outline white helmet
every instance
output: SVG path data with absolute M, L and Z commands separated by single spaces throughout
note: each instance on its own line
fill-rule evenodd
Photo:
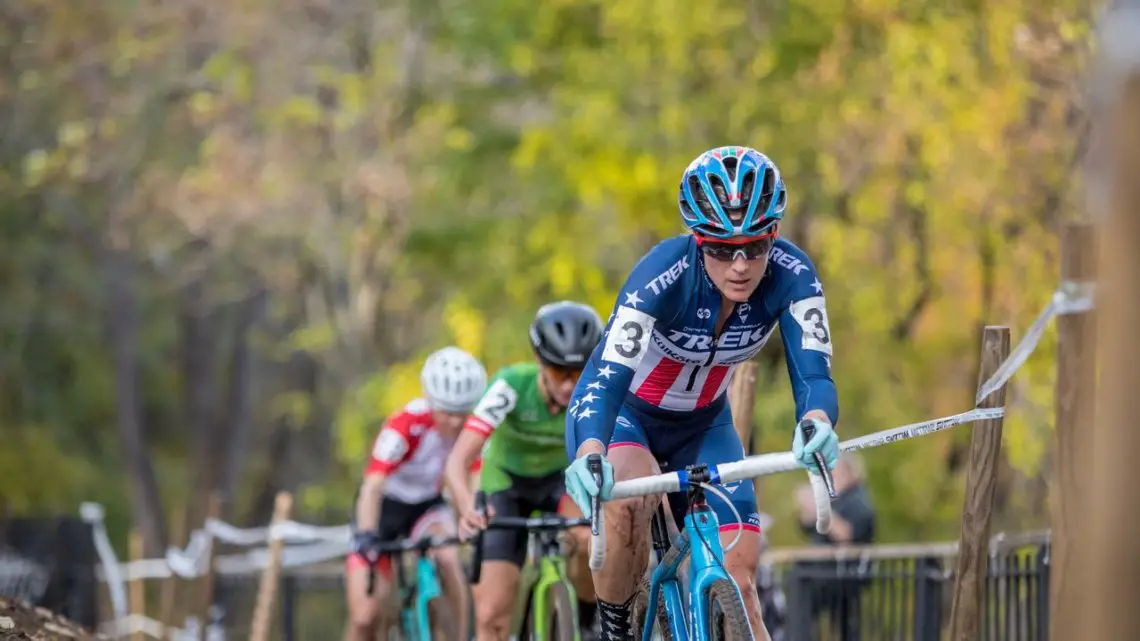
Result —
M 457 347 L 449 346 L 435 352 L 426 359 L 421 372 L 421 383 L 424 394 L 430 406 L 434 409 L 456 412 L 467 412 L 474 408 L 484 393 L 487 382 L 487 374 L 482 364 L 472 355 Z

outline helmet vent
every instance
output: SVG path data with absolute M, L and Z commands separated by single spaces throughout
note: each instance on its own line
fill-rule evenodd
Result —
M 738 159 L 735 157 L 726 157 L 722 162 L 730 181 L 735 184 L 738 167 Z

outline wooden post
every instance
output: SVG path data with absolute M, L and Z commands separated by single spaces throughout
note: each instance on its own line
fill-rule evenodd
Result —
M 756 389 L 757 372 L 758 366 L 754 361 L 747 361 L 736 367 L 728 392 L 728 397 L 735 429 L 744 447 L 745 455 L 751 454 L 756 446 L 752 420 Z M 760 478 L 753 480 L 758 506 L 760 503 Z
M 977 422 L 972 428 L 965 502 L 962 515 L 956 578 L 952 604 L 950 641 L 977 641 L 980 637 L 980 623 L 982 615 L 991 521 L 998 463 L 1000 459 L 1003 417 Z M 979 374 L 979 387 L 993 374 L 1010 353 L 1010 335 L 1008 327 L 986 326 L 983 334 L 981 363 Z M 978 407 L 987 408 L 1004 407 L 1006 390 L 1004 385 L 981 402 Z
M 207 566 L 204 574 L 200 579 L 198 583 L 196 615 L 200 624 L 198 630 L 198 641 L 205 641 L 209 618 L 209 609 L 213 601 L 214 589 L 216 572 L 215 567 L 218 546 L 212 535 L 209 540 L 207 552 Z M 222 498 L 220 492 L 215 491 L 210 495 L 207 511 L 207 519 L 220 519 L 222 511 Z M 205 521 L 202 528 L 206 527 Z
M 146 616 L 145 604 L 145 584 L 143 579 L 137 577 L 129 581 L 128 590 L 129 610 L 132 615 Z M 129 554 L 131 561 L 141 560 L 145 558 L 143 537 L 137 528 L 131 528 L 129 535 Z M 131 641 L 145 641 L 146 636 L 140 629 L 130 635 Z
M 1140 209 L 1140 85 L 1140 60 L 1124 80 L 1120 100 L 1112 105 L 1111 162 L 1114 177 L 1109 194 L 1108 219 L 1100 241 L 1097 330 L 1102 365 L 1096 399 L 1097 423 L 1094 438 L 1092 470 L 1084 470 L 1089 486 L 1089 513 L 1088 545 L 1076 551 L 1080 557 L 1073 563 L 1088 563 L 1086 594 L 1082 609 L 1084 632 L 1080 641 L 1116 641 L 1140 638 L 1140 547 L 1140 495 L 1134 488 L 1140 448 L 1140 431 L 1135 424 L 1140 416 Z M 1132 28 L 1119 34 L 1134 39 L 1140 20 L 1135 20 Z
M 1056 320 L 1058 329 L 1057 378 L 1055 392 L 1055 429 L 1053 443 L 1053 463 L 1049 489 L 1051 521 L 1050 580 L 1050 641 L 1065 641 L 1084 637 L 1080 619 L 1080 605 L 1084 582 L 1081 574 L 1087 566 L 1078 562 L 1076 552 L 1083 544 L 1082 529 L 1087 522 L 1082 508 L 1087 504 L 1089 487 L 1084 472 L 1092 468 L 1094 404 L 1096 374 L 1095 321 L 1091 313 L 1060 315 Z M 1061 278 L 1062 283 L 1091 281 L 1095 276 L 1095 230 L 1089 223 L 1068 223 L 1062 231 Z
M 172 572 L 170 576 L 161 582 L 159 590 L 159 620 L 165 625 L 172 628 L 181 628 L 181 621 L 176 619 L 175 607 L 177 602 L 176 597 L 180 581 L 178 576 Z M 174 521 L 172 529 L 172 542 L 178 546 L 185 546 L 189 535 L 184 510 L 176 510 L 174 514 Z
M 281 567 L 281 558 L 284 541 L 278 539 L 269 541 L 268 550 L 268 563 L 261 576 L 251 626 L 250 641 L 268 641 L 273 608 Z M 276 496 L 272 524 L 282 523 L 290 518 L 293 498 L 289 492 L 281 491 Z

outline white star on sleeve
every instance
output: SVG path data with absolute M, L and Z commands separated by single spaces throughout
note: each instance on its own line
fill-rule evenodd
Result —
M 811 285 L 817 294 L 822 294 L 823 288 L 822 284 L 817 277 Z
M 639 303 L 644 302 L 640 298 L 636 290 L 625 294 L 626 295 L 625 304 L 634 307 L 636 307 Z
M 596 413 L 595 411 L 587 407 L 579 413 L 578 418 L 581 419 L 586 419 Z
M 606 365 L 597 371 L 599 375 L 604 378 L 608 378 L 617 372 L 608 366 L 610 365 Z
M 601 389 L 604 387 L 601 382 L 596 381 L 591 383 L 586 386 L 586 389 L 590 390 L 591 389 Z
M 581 403 L 589 403 L 593 401 L 598 399 L 599 397 L 594 395 L 592 392 L 588 392 L 586 395 L 581 398 Z

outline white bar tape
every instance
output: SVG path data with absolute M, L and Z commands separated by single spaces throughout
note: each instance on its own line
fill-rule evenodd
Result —
M 611 501 L 635 497 L 674 492 L 680 489 L 679 477 L 676 472 L 637 478 L 616 482 L 612 488 Z
M 811 484 L 816 508 L 816 531 L 820 534 L 825 535 L 829 533 L 831 524 L 831 500 L 828 493 L 826 484 L 821 475 L 814 474 L 809 471 L 808 474 Z
M 591 532 L 589 563 L 589 568 L 593 571 L 598 571 L 604 566 L 606 558 L 606 541 L 605 530 L 604 509 L 600 509 L 598 514 L 594 518 L 597 524 L 598 530 L 598 534 L 594 536 Z

